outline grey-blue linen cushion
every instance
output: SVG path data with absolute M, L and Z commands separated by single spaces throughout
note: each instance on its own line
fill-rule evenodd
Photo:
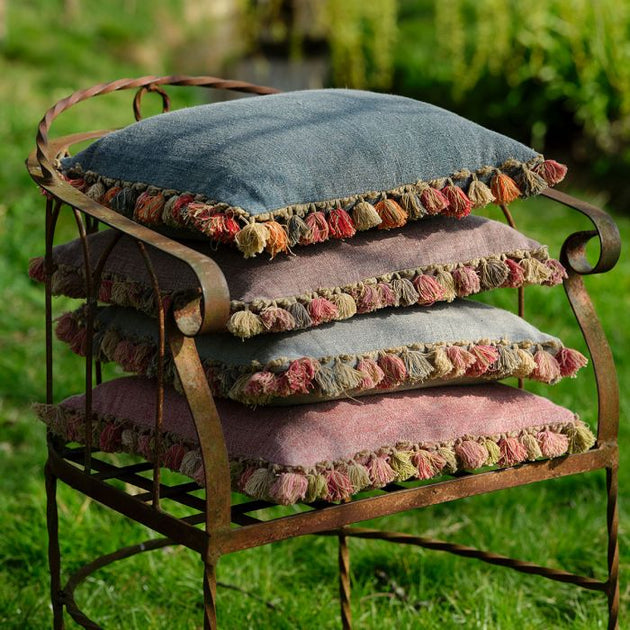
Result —
M 560 340 L 542 332 L 521 318 L 507 311 L 469 300 L 456 300 L 450 304 L 410 308 L 403 311 L 382 310 L 354 319 L 337 322 L 310 329 L 277 335 L 262 335 L 243 342 L 228 333 L 208 334 L 197 337 L 197 348 L 214 394 L 249 404 L 275 404 L 308 402 L 394 390 L 433 386 L 437 384 L 494 380 L 514 376 L 553 383 L 565 376 L 573 376 L 587 361 L 579 352 L 564 347 Z M 154 376 L 157 365 L 157 327 L 154 319 L 133 309 L 110 306 L 99 309 L 96 316 L 94 348 L 98 359 L 117 361 L 125 370 Z M 85 354 L 86 325 L 83 308 L 61 317 L 56 334 L 79 354 Z M 178 383 L 172 362 L 168 357 L 165 372 L 166 381 Z
M 146 119 L 103 137 L 77 155 L 61 161 L 64 176 L 91 197 L 148 225 L 182 227 L 215 241 L 234 243 L 247 258 L 266 250 L 272 256 L 291 247 L 353 236 L 358 229 L 402 227 L 408 220 L 438 213 L 460 218 L 491 201 L 506 203 L 517 197 L 533 195 L 563 179 L 566 168 L 514 140 L 484 128 L 446 110 L 405 97 L 352 90 L 329 89 L 291 92 L 187 108 Z

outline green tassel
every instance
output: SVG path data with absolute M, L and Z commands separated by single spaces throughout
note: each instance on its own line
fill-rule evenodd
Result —
M 319 499 L 325 498 L 327 494 L 327 484 L 326 477 L 321 474 L 309 474 L 307 477 L 308 485 L 305 500 L 306 503 L 311 503 Z
M 408 451 L 395 451 L 390 457 L 389 464 L 396 474 L 396 480 L 400 481 L 404 481 L 412 477 L 418 477 L 418 471 L 411 461 L 412 453 Z
M 434 369 L 424 353 L 416 350 L 410 350 L 404 349 L 400 356 L 405 366 L 410 381 L 415 382 L 423 382 L 429 378 Z
M 543 457 L 543 455 L 538 442 L 535 437 L 528 433 L 526 433 L 521 437 L 521 441 L 525 447 L 527 452 L 528 459 L 532 461 Z
M 407 213 L 410 219 L 415 220 L 422 218 L 426 214 L 426 210 L 422 205 L 417 195 L 410 192 L 406 192 L 401 195 L 399 202 L 401 206 Z
M 499 446 L 492 440 L 486 439 L 484 445 L 488 452 L 488 459 L 485 465 L 491 466 L 496 465 L 501 458 L 501 454 Z
M 354 493 L 358 492 L 367 487 L 371 486 L 371 481 L 366 467 L 357 463 L 352 463 L 347 466 L 347 473 L 353 488 Z
M 442 471 L 445 473 L 453 473 L 457 471 L 457 461 L 455 453 L 453 447 L 440 447 L 436 452 L 445 460 L 446 464 Z
M 361 201 L 356 204 L 352 210 L 352 217 L 356 230 L 363 231 L 377 226 L 382 223 L 382 219 L 372 204 L 365 201 Z
M 431 356 L 435 372 L 433 374 L 433 378 L 441 378 L 449 374 L 453 370 L 453 366 L 447 355 L 444 347 L 439 346 L 436 347 Z
M 259 316 L 249 310 L 242 310 L 234 313 L 228 321 L 226 326 L 228 331 L 234 335 L 243 339 L 250 338 L 264 332 L 265 328 Z
M 254 471 L 245 484 L 243 489 L 246 494 L 252 497 L 268 500 L 269 498 L 269 491 L 275 479 L 275 475 L 269 470 L 265 468 L 259 468 Z
M 587 451 L 595 444 L 596 438 L 587 426 L 580 423 L 568 427 L 563 431 L 569 437 L 569 447 L 568 451 L 570 454 L 581 453 Z
M 457 296 L 456 292 L 455 283 L 452 274 L 442 269 L 437 269 L 435 272 L 435 278 L 438 283 L 443 287 L 445 294 L 443 299 L 449 302 L 454 300 Z

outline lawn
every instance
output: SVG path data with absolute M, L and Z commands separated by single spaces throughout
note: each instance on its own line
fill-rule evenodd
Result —
M 157 50 L 151 29 L 158 26 L 148 4 L 118 1 L 96 6 L 78 27 L 68 27 L 56 2 L 9 3 L 9 30 L 0 55 L 0 187 L 0 284 L 3 298 L 0 313 L 0 622 L 2 628 L 50 628 L 46 548 L 45 506 L 42 467 L 45 456 L 45 434 L 29 407 L 44 396 L 43 291 L 26 278 L 28 259 L 43 250 L 43 200 L 25 172 L 22 162 L 33 146 L 36 124 L 48 105 L 76 89 L 115 77 L 175 71 L 165 54 L 152 64 L 137 49 Z M 604 596 L 438 553 L 368 541 L 350 541 L 353 582 L 353 615 L 358 628 L 571 628 L 588 630 L 607 627 Z M 605 577 L 606 557 L 604 474 L 598 473 L 478 497 L 379 520 L 378 526 L 470 544 L 533 561 Z M 338 628 L 335 540 L 310 536 L 228 556 L 219 564 L 219 623 L 226 628 Z M 198 628 L 202 619 L 201 564 L 196 556 L 184 549 L 169 548 L 129 560 L 97 573 L 79 591 L 78 598 L 92 616 L 108 628 Z M 66 573 L 97 555 L 148 538 L 152 534 L 62 486 L 59 493 L 62 549 Z M 630 309 L 630 263 L 625 256 L 612 273 L 586 280 L 612 345 L 618 367 L 623 411 L 629 407 L 629 330 L 622 319 Z M 584 218 L 540 199 L 513 205 L 516 222 L 527 234 L 548 244 L 555 256 L 568 232 L 589 228 Z M 578 331 L 570 318 L 562 289 L 528 289 L 528 312 L 535 325 L 563 338 L 567 345 L 586 351 Z M 58 126 L 58 133 L 120 125 L 131 120 L 130 100 L 127 95 L 98 100 Z M 551 388 L 539 384 L 531 389 L 575 410 L 592 425 L 595 419 L 592 373 L 588 368 L 579 378 Z M 628 619 L 627 505 L 630 475 L 624 447 L 630 446 L 629 426 L 622 422 L 620 433 L 622 619 Z M 67 355 L 59 364 L 56 395 L 58 399 L 81 388 L 80 362 Z M 606 207 L 607 196 L 570 177 L 563 189 Z M 624 242 L 630 237 L 630 218 L 616 216 Z M 503 305 L 516 297 L 507 291 L 486 298 Z M 67 216 L 60 228 L 60 239 L 72 237 L 72 225 Z M 200 95 L 185 96 L 175 90 L 177 104 L 193 104 Z M 72 305 L 67 299 L 54 304 L 58 314 Z M 124 13 L 137 4 L 134 21 Z M 164 3 L 172 11 L 180 3 Z M 499 218 L 495 207 L 487 215 Z

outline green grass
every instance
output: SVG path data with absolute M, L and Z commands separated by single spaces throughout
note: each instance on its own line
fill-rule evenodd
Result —
M 161 22 L 156 22 L 148 2 L 96 3 L 78 24 L 64 21 L 59 3 L 30 2 L 10 3 L 9 34 L 0 57 L 0 170 L 0 221 L 2 306 L 0 317 L 0 627 L 44 629 L 52 623 L 48 601 L 45 508 L 42 467 L 45 456 L 44 432 L 29 406 L 44 397 L 43 294 L 24 274 L 29 258 L 43 251 L 43 201 L 24 170 L 23 160 L 32 148 L 36 124 L 48 105 L 73 90 L 119 76 L 187 69 L 171 67 L 167 53 L 150 64 L 140 62 L 143 46 L 157 51 L 164 12 L 177 10 L 181 2 L 165 2 Z M 353 615 L 358 628 L 575 628 L 587 630 L 606 627 L 604 596 L 438 553 L 378 542 L 351 541 L 353 580 Z M 459 541 L 553 566 L 605 576 L 605 511 L 603 474 L 591 474 L 469 499 L 380 520 L 378 526 Z M 310 536 L 224 557 L 219 566 L 219 581 L 244 589 L 276 607 L 230 589 L 219 588 L 219 620 L 224 628 L 338 628 L 335 540 Z M 202 619 L 201 564 L 195 555 L 178 547 L 139 556 L 97 573 L 78 591 L 78 599 L 91 615 L 107 628 L 199 628 Z M 151 533 L 62 486 L 59 491 L 62 551 L 65 575 L 96 555 L 148 538 Z M 630 306 L 630 263 L 625 257 L 611 274 L 586 279 L 613 348 L 622 385 L 622 409 L 628 409 L 629 341 L 625 318 Z M 517 220 L 525 232 L 547 243 L 556 255 L 566 233 L 589 227 L 583 218 L 538 199 L 513 207 Z M 584 351 L 578 329 L 568 316 L 562 289 L 530 289 L 527 308 L 534 323 Z M 127 95 L 95 100 L 92 109 L 82 107 L 58 128 L 60 133 L 123 124 L 131 119 L 130 100 Z M 552 388 L 537 385 L 534 389 L 577 411 L 589 422 L 594 422 L 592 373 Z M 629 563 L 626 510 L 630 477 L 624 446 L 630 444 L 628 426 L 622 423 L 620 437 L 622 616 L 629 618 L 626 574 Z M 81 389 L 81 362 L 58 351 L 56 399 Z M 606 200 L 570 181 L 574 194 L 600 203 Z M 487 297 L 501 305 L 516 297 L 506 290 Z M 630 219 L 617 217 L 624 241 L 630 237 Z M 65 217 L 60 229 L 61 240 L 72 236 L 72 223 Z M 58 313 L 70 303 L 62 299 L 54 305 Z M 403 596 L 393 596 L 394 582 Z M 124 13 L 136 5 L 137 15 Z

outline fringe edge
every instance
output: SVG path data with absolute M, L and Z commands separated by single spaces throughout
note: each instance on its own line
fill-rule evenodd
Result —
M 464 378 L 496 380 L 513 376 L 554 384 L 564 377 L 575 377 L 578 371 L 589 362 L 579 351 L 547 343 L 478 340 L 474 342 L 415 344 L 354 355 L 318 358 L 304 357 L 292 360 L 279 358 L 264 365 L 258 362 L 235 367 L 218 361 L 204 360 L 203 366 L 213 394 L 249 405 L 267 405 L 278 399 L 287 399 L 293 396 L 309 395 L 324 398 L 334 398 L 373 391 L 389 391 L 437 380 L 452 380 Z M 102 361 L 114 361 L 127 371 L 152 377 L 157 374 L 157 354 L 155 342 L 148 338 L 130 338 L 111 325 L 99 330 L 97 321 L 94 342 L 95 357 Z M 86 356 L 86 333 L 83 308 L 59 317 L 55 334 L 77 354 Z M 171 356 L 167 350 L 164 367 L 164 380 L 182 391 Z
M 272 258 L 280 252 L 288 253 L 294 245 L 308 245 L 332 239 L 344 239 L 354 236 L 357 230 L 399 228 L 409 220 L 417 220 L 426 215 L 442 215 L 462 218 L 470 213 L 471 209 L 485 206 L 492 202 L 507 204 L 517 198 L 535 195 L 563 180 L 567 166 L 538 156 L 526 163 L 511 158 L 498 167 L 486 166 L 474 172 L 463 170 L 446 177 L 425 182 L 421 180 L 386 191 L 371 191 L 347 197 L 303 204 L 292 205 L 254 216 L 242 208 L 209 199 L 203 195 L 163 189 L 143 183 L 137 183 L 104 177 L 92 171 L 84 172 L 78 164 L 60 176 L 93 199 L 145 225 L 184 228 L 194 233 L 202 233 L 213 241 L 234 244 L 247 259 L 266 251 Z
M 424 480 L 461 471 L 472 471 L 489 466 L 508 467 L 542 458 L 553 458 L 589 450 L 596 441 L 589 427 L 576 417 L 573 423 L 555 423 L 526 428 L 521 431 L 484 436 L 464 436 L 448 442 L 432 443 L 401 443 L 355 454 L 352 458 L 320 463 L 311 467 L 280 466 L 263 460 L 235 459 L 230 462 L 233 489 L 256 499 L 262 499 L 285 505 L 322 500 L 329 502 L 349 501 L 352 495 L 364 490 L 383 487 L 390 483 L 418 479 Z M 94 414 L 92 442 L 106 452 L 126 452 L 142 456 L 151 462 L 154 457 L 153 431 L 140 431 L 128 422 L 109 416 L 99 417 Z M 204 485 L 204 474 L 200 449 L 195 445 L 184 441 L 175 434 L 165 432 L 162 437 L 162 451 L 159 456 L 161 465 L 192 478 L 200 485 Z M 35 404 L 36 413 L 53 433 L 69 441 L 85 442 L 84 414 L 66 411 L 61 405 Z
M 510 253 L 485 257 L 459 263 L 424 266 L 368 278 L 360 282 L 331 288 L 322 288 L 306 294 L 271 300 L 257 299 L 250 302 L 232 301 L 227 330 L 235 336 L 245 340 L 260 334 L 305 329 L 329 322 L 348 319 L 357 314 L 369 313 L 386 307 L 427 306 L 443 301 L 448 302 L 483 291 L 504 287 L 514 288 L 534 284 L 553 286 L 559 284 L 566 276 L 566 271 L 559 261 L 549 258 L 546 246 L 533 250 L 518 250 Z M 120 275 L 104 273 L 98 295 L 100 301 L 134 308 L 152 316 L 156 313 L 155 297 L 153 289 L 143 283 L 128 281 Z M 57 265 L 51 279 L 52 293 L 77 298 L 84 297 L 84 281 L 76 268 L 66 265 Z M 30 260 L 29 276 L 40 283 L 45 280 L 44 259 L 40 257 Z M 173 298 L 179 303 L 198 300 L 198 292 L 162 293 L 166 308 Z

